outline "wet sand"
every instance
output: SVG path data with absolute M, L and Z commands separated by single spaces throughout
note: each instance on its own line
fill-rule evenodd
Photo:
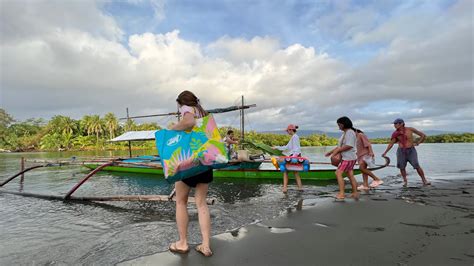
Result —
M 300 200 L 287 214 L 276 219 L 246 226 L 237 230 L 214 236 L 211 241 L 214 255 L 208 259 L 193 250 L 185 255 L 177 255 L 168 251 L 147 256 L 124 262 L 119 265 L 474 265 L 474 179 L 462 180 L 435 180 L 432 186 L 403 188 L 398 185 L 382 186 L 378 189 L 362 195 L 359 201 L 348 199 L 344 202 L 335 202 L 331 197 Z

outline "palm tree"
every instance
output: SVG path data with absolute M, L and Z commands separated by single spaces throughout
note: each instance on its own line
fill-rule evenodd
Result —
M 62 118 L 62 128 L 63 134 L 68 134 L 72 136 L 78 129 L 78 124 L 76 120 L 70 118 L 70 117 L 65 116 L 63 117 Z
M 136 130 L 137 126 L 134 121 L 135 120 L 129 119 L 125 124 L 124 129 L 125 127 L 125 131 L 129 131 Z
M 92 116 L 90 115 L 86 115 L 81 118 L 79 125 L 80 123 L 80 128 L 81 134 L 87 134 L 88 137 L 90 134 L 88 129 L 90 125 L 92 120 Z
M 98 146 L 99 140 L 99 134 L 103 132 L 104 127 L 101 120 L 99 115 L 92 115 L 91 118 L 90 122 L 88 126 L 87 131 L 88 135 L 93 134 L 95 133 L 96 135 L 97 144 Z
M 105 126 L 109 133 L 109 136 L 111 139 L 115 137 L 115 133 L 119 126 L 118 121 L 116 117 L 113 113 L 107 113 L 104 117 L 104 121 Z

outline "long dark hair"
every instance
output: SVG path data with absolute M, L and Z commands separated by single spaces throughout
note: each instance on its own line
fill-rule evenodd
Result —
M 193 106 L 191 107 L 196 107 L 201 116 L 205 116 L 209 113 L 205 111 L 200 104 L 200 102 L 198 98 L 191 92 L 186 90 L 186 91 L 181 92 L 178 96 L 176 100 L 178 104 L 182 105 Z
M 351 129 L 355 131 L 357 130 L 353 127 L 353 123 L 352 122 L 348 117 L 344 116 L 345 117 L 339 117 L 341 118 L 337 119 L 337 123 L 341 124 L 343 125 L 343 129 Z

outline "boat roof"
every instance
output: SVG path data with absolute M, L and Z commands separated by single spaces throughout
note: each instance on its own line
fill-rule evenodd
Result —
M 136 141 L 151 140 L 155 140 L 155 133 L 159 130 L 149 130 L 147 131 L 130 131 L 126 132 L 119 136 L 108 141 L 112 142 L 129 141 Z

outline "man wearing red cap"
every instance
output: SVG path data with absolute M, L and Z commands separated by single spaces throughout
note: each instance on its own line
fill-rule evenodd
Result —
M 396 118 L 393 123 L 396 130 L 392 134 L 390 143 L 385 151 L 382 155 L 382 157 L 386 155 L 397 141 L 399 146 L 397 150 L 397 166 L 399 169 L 404 181 L 404 186 L 407 186 L 407 178 L 406 167 L 408 162 L 414 167 L 421 178 L 424 185 L 430 185 L 430 184 L 425 177 L 424 172 L 420 165 L 419 165 L 417 153 L 415 146 L 417 146 L 425 140 L 426 136 L 423 132 L 411 127 L 405 127 L 404 119 Z M 413 134 L 420 136 L 419 140 L 415 142 L 414 139 Z

